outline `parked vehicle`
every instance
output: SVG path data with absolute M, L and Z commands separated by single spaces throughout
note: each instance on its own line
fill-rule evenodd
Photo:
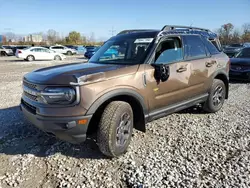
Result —
M 26 45 L 22 46 L 18 45 L 19 46 L 14 46 L 12 47 L 13 53 L 13 55 L 15 55 L 17 50 L 21 50 L 29 47 L 31 47 Z
M 1 46 L 0 49 L 0 56 L 9 56 L 13 55 L 13 51 L 11 47 L 9 46 Z
M 97 143 L 102 153 L 110 157 L 114 157 L 124 154 L 127 150 L 131 140 L 133 128 L 146 132 L 146 123 L 167 115 L 199 104 L 206 112 L 213 113 L 219 111 L 228 97 L 228 82 L 230 61 L 227 55 L 222 52 L 220 42 L 216 34 L 207 29 L 182 26 L 164 26 L 161 30 L 127 31 L 112 37 L 90 58 L 89 63 L 71 64 L 49 67 L 31 72 L 25 75 L 23 79 L 23 93 L 20 106 L 24 116 L 40 129 L 54 135 L 63 140 L 73 143 L 83 143 L 89 134 L 97 131 Z M 115 58 L 106 58 L 105 53 L 113 48 L 122 49 Z
M 87 51 L 85 47 L 80 45 L 78 45 L 74 47 L 77 52 L 77 54 L 83 54 L 83 56 L 86 52 Z
M 230 57 L 232 57 L 237 53 L 243 48 L 244 48 L 244 45 L 243 44 L 239 44 L 235 43 L 237 44 L 226 45 L 228 46 L 224 47 L 223 52 L 224 50 L 224 54 L 225 53 Z
M 73 49 L 76 49 L 76 46 L 70 45 L 65 45 L 65 47 Z
M 229 75 L 231 80 L 237 80 L 250 81 L 250 47 L 245 47 L 247 48 L 244 48 L 237 54 L 232 58 L 230 59 L 231 63 L 230 71 Z
M 27 47 L 27 48 L 20 50 L 18 49 L 15 54 L 17 58 L 19 58 L 30 61 L 39 60 L 62 60 L 66 58 L 65 55 L 61 54 L 43 47 Z
M 51 46 L 49 49 L 57 52 L 58 53 L 70 55 L 77 54 L 77 51 L 75 49 L 69 48 L 65 46 L 61 45 L 57 45 L 55 46 Z
M 96 53 L 99 48 L 100 47 L 88 47 L 90 48 L 86 48 L 86 53 L 85 51 L 84 56 L 88 59 L 89 59 Z

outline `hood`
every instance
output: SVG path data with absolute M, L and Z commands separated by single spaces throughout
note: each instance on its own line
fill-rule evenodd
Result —
M 250 65 L 250 58 L 230 58 L 230 61 L 233 66 L 233 64 L 242 65 Z
M 102 79 L 104 75 L 106 78 L 111 77 L 107 74 L 103 74 L 112 71 L 117 71 L 116 77 L 119 76 L 135 73 L 139 65 L 136 65 L 137 68 L 128 68 L 132 66 L 130 65 L 123 65 L 107 64 L 85 63 L 73 63 L 75 64 L 59 65 L 45 68 L 39 69 L 29 73 L 24 76 L 24 79 L 30 82 L 45 85 L 67 85 L 71 83 L 71 82 L 76 83 L 85 76 L 89 75 L 93 75 L 102 74 Z M 122 72 L 121 72 L 117 70 L 122 70 Z M 115 74 L 110 74 L 113 75 Z

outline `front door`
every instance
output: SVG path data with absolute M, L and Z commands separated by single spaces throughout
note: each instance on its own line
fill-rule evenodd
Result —
M 190 62 L 185 62 L 184 59 L 182 40 L 180 37 L 168 37 L 161 41 L 156 49 L 155 53 L 155 57 L 152 63 L 159 64 L 166 64 L 169 68 L 169 76 L 166 82 L 157 82 L 154 75 L 155 73 L 155 69 L 152 65 L 148 64 L 145 65 L 146 89 L 148 93 L 152 96 L 148 101 L 149 105 L 150 114 L 156 113 L 171 105 L 175 104 L 184 100 L 190 97 L 189 94 L 189 81 L 191 74 L 191 66 Z

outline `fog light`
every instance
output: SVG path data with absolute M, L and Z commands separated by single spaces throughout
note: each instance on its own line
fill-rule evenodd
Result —
M 70 121 L 72 122 L 68 122 L 66 125 L 66 127 L 69 128 L 67 129 L 72 128 L 76 126 L 76 122 L 74 121 Z

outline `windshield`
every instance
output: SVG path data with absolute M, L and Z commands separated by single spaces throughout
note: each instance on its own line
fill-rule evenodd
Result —
M 136 37 L 128 36 L 130 37 L 124 37 L 112 39 L 106 42 L 92 57 L 89 61 L 90 62 L 94 63 L 109 64 L 140 64 L 146 56 L 147 52 L 145 51 L 149 50 L 149 46 L 152 42 L 154 38 Z
M 235 57 L 238 58 L 250 58 L 250 48 L 245 48 L 241 50 Z

